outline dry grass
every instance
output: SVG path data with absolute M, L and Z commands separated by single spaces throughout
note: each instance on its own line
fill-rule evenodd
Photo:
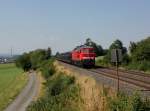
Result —
M 70 69 L 66 69 L 65 67 L 61 65 L 60 65 L 56 60 L 55 65 L 57 69 L 58 70 L 56 71 L 63 72 L 68 75 L 73 76 L 76 78 L 76 84 L 79 84 L 80 88 L 80 95 L 82 99 L 81 103 L 79 104 L 83 104 L 80 106 L 83 106 L 83 111 L 108 111 L 107 106 L 107 98 L 108 96 L 115 97 L 116 94 L 114 90 L 110 88 L 105 86 L 105 87 L 102 85 L 97 84 L 95 80 L 92 77 L 84 75 L 80 75 L 79 73 L 71 71 Z
M 40 71 L 38 72 L 37 72 L 38 86 L 38 92 L 34 99 L 34 101 L 35 101 L 44 96 L 45 92 L 45 85 L 44 84 L 46 81 L 42 75 Z

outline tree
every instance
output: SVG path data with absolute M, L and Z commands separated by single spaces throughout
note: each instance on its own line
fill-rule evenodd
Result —
M 25 71 L 26 71 L 30 70 L 31 66 L 30 55 L 26 53 L 22 54 L 24 55 L 19 56 L 16 60 L 16 66 L 21 68 Z
M 129 50 L 131 54 L 136 50 L 137 44 L 134 42 L 130 42 Z
M 121 59 L 123 59 L 123 63 L 126 64 L 128 64 L 129 60 L 129 58 L 127 52 L 127 48 L 123 46 L 122 40 L 121 42 L 118 38 L 117 40 L 114 41 L 110 46 L 106 56 L 104 57 L 104 61 L 108 63 L 111 61 L 111 53 L 112 49 L 121 49 L 122 50 L 122 54 L 123 58 Z
M 27 71 L 31 69 L 35 69 L 39 68 L 42 64 L 42 62 L 50 58 L 51 56 L 51 48 L 46 49 L 48 50 L 43 49 L 39 49 L 32 51 L 28 53 L 25 53 L 19 57 L 18 58 L 16 61 L 16 66 L 21 68 L 25 70 L 23 71 Z
M 32 69 L 38 69 L 36 68 L 40 67 L 42 61 L 46 60 L 47 59 L 46 56 L 46 50 L 42 49 L 37 49 L 37 50 L 30 52 L 30 56 L 32 67 Z
M 46 59 L 49 59 L 51 56 L 51 48 L 49 46 L 46 52 Z
M 93 47 L 96 54 L 96 56 L 100 56 L 103 55 L 103 50 L 102 46 L 98 45 L 89 38 L 87 38 L 85 44 L 85 45 Z
M 117 48 L 122 49 L 123 47 L 123 43 L 118 39 L 116 40 L 110 45 L 110 49 L 116 49 Z
M 89 38 L 87 38 L 86 41 L 85 45 L 90 46 L 92 46 L 93 43 L 91 39 Z
M 136 48 L 134 48 L 134 50 L 131 55 L 133 60 L 136 61 L 150 61 L 150 37 L 147 38 L 137 43 L 136 44 Z

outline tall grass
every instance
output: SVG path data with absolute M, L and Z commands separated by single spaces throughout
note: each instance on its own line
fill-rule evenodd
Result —
M 64 67 L 58 64 L 57 65 L 57 70 L 65 72 L 66 75 L 75 76 L 76 80 L 76 84 L 79 84 L 80 90 L 81 103 L 80 103 L 82 107 L 82 111 L 150 111 L 150 100 L 146 99 L 143 100 L 139 95 L 139 94 L 136 93 L 130 96 L 126 95 L 122 93 L 117 94 L 116 91 L 111 88 L 107 86 L 101 85 L 96 84 L 96 81 L 92 78 L 88 76 L 79 74 L 76 72 L 72 72 L 72 70 L 64 68 Z
M 27 109 L 29 111 L 80 111 L 80 105 L 78 104 L 80 100 L 80 93 L 79 95 L 80 90 L 79 86 L 76 84 L 75 83 L 75 78 L 72 76 L 68 76 L 61 72 L 56 72 L 55 65 L 54 67 L 53 61 L 49 60 L 51 61 L 45 61 L 40 69 L 42 72 L 42 73 L 46 80 L 45 86 L 46 90 L 44 96 L 40 98 L 36 101 L 31 104 Z
M 52 61 L 52 63 L 46 62 L 47 65 L 41 65 L 44 66 L 53 66 L 54 68 L 51 74 L 49 72 L 49 76 L 46 76 L 42 75 L 46 78 L 47 82 L 45 84 L 46 90 L 44 96 L 42 97 L 38 100 L 34 102 L 29 106 L 27 110 L 30 111 L 149 111 L 150 107 L 150 101 L 148 100 L 142 100 L 142 98 L 137 94 L 131 95 L 133 96 L 128 96 L 122 93 L 116 94 L 116 92 L 110 88 L 99 85 L 97 85 L 95 80 L 88 76 L 82 75 L 80 75 L 59 65 L 55 61 L 55 66 Z
M 136 93 L 130 96 L 128 96 L 122 93 L 119 93 L 121 94 L 117 94 L 119 95 L 115 97 L 108 97 L 107 100 L 107 106 L 109 110 L 110 111 L 150 111 L 150 100 L 146 99 L 143 100 L 139 95 L 139 94 Z
M 56 74 L 54 78 L 53 76 L 53 79 L 48 80 L 46 84 L 46 94 L 41 98 L 37 101 L 32 103 L 28 108 L 28 111 L 79 111 L 78 100 L 79 102 L 79 87 L 75 84 L 74 83 L 74 77 L 70 77 L 63 74 L 58 74 L 57 76 Z

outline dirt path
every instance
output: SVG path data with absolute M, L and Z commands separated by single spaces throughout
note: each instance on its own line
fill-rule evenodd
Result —
M 25 111 L 27 106 L 29 105 L 34 98 L 38 95 L 38 91 L 40 83 L 38 77 L 35 72 L 33 72 L 29 74 L 29 80 L 27 84 L 23 90 L 22 91 L 17 97 L 5 110 L 6 111 Z

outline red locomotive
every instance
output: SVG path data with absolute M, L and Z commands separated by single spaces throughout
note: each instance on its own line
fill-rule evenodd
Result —
M 95 66 L 95 57 L 96 55 L 94 51 L 94 48 L 89 46 L 83 45 L 81 46 L 76 47 L 73 51 L 65 53 L 59 54 L 57 56 L 58 59 L 65 62 L 70 63 L 81 66 L 85 67 L 83 66 L 88 66 L 92 67 Z

